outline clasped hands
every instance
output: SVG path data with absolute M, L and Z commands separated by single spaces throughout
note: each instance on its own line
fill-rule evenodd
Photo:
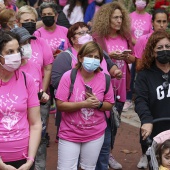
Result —
M 94 94 L 91 94 L 86 92 L 86 98 L 85 103 L 86 101 L 86 107 L 89 108 L 94 108 L 95 109 L 99 107 L 100 103 L 100 102 Z

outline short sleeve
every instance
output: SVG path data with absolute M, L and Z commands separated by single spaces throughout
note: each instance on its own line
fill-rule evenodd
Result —
M 39 39 L 39 40 L 41 44 L 43 56 L 43 65 L 46 66 L 53 63 L 54 58 L 53 55 L 52 51 L 50 47 L 44 39 L 40 38 Z
M 110 84 L 108 92 L 104 95 L 104 100 L 102 101 L 108 102 L 113 104 L 115 102 L 114 99 L 114 94 L 112 84 L 110 80 Z
M 38 97 L 35 83 L 33 79 L 30 75 L 25 73 L 26 81 L 27 90 L 28 94 L 28 103 L 27 101 L 28 105 L 28 108 L 33 108 L 31 107 L 39 106 L 40 104 Z
M 65 73 L 63 75 L 61 79 L 56 93 L 55 97 L 60 100 L 63 101 L 68 101 L 69 94 L 70 82 L 71 84 L 70 79 L 71 70 L 70 70 Z

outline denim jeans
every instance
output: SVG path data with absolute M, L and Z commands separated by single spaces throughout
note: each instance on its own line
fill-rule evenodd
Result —
M 101 149 L 98 159 L 95 170 L 108 170 L 108 165 L 109 157 L 111 146 L 111 132 L 110 123 L 107 123 L 107 127 L 105 131 L 105 135 L 104 142 Z

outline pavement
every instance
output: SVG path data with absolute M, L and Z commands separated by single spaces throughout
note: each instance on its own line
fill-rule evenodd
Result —
M 134 111 L 134 108 L 130 108 L 127 112 L 122 112 L 121 121 L 122 119 L 121 125 L 119 129 L 117 134 L 114 148 L 112 153 L 117 161 L 122 164 L 123 168 L 123 170 L 138 170 L 137 166 L 136 166 L 139 160 L 141 155 L 141 151 L 139 141 L 139 133 L 140 121 L 137 115 Z M 50 137 L 50 146 L 47 150 L 47 165 L 46 170 L 56 170 L 57 164 L 57 148 L 58 146 L 56 142 L 55 144 L 56 128 L 54 124 L 55 120 L 54 113 L 50 115 L 48 130 Z M 110 169 L 108 170 L 112 170 L 114 169 Z

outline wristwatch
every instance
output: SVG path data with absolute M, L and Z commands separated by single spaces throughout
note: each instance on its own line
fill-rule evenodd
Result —
M 100 103 L 98 107 L 96 108 L 101 109 L 103 105 L 103 102 L 100 101 Z

